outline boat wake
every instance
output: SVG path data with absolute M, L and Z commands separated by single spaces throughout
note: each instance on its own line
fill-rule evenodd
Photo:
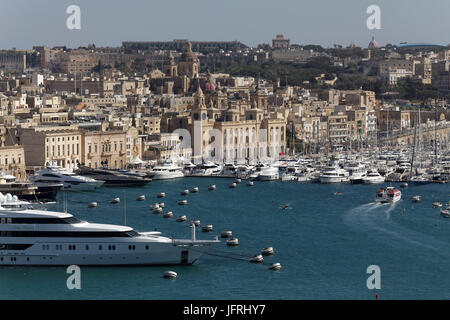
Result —
M 361 205 L 348 211 L 343 218 L 345 223 L 351 227 L 368 231 L 373 231 L 381 233 L 388 236 L 380 238 L 390 242 L 389 237 L 401 240 L 415 247 L 420 247 L 430 250 L 447 257 L 449 256 L 443 253 L 446 251 L 447 244 L 432 237 L 410 229 L 401 225 L 396 221 L 391 219 L 391 214 L 400 202 L 396 203 L 392 204 L 370 203 Z

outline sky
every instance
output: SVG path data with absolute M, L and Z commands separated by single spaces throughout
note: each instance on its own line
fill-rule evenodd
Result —
M 318 44 L 328 48 L 336 44 L 346 46 L 353 42 L 358 46 L 366 47 L 374 35 L 379 45 L 396 44 L 403 42 L 416 43 L 449 44 L 450 18 L 450 0 L 309 0 L 125 0 L 0 0 L 0 49 L 30 49 L 36 45 L 56 46 L 63 45 L 73 48 L 94 43 L 97 47 L 102 46 L 120 46 L 123 41 L 170 41 L 174 39 L 188 39 L 194 41 L 229 41 L 238 40 L 249 46 L 256 46 L 262 43 L 269 43 L 278 33 L 290 39 L 292 44 Z M 69 5 L 78 5 L 81 11 L 81 29 L 70 30 L 66 26 L 66 21 L 70 15 L 65 12 Z M 369 5 L 378 5 L 380 9 L 381 30 L 368 30 L 366 22 L 369 16 L 366 12 Z

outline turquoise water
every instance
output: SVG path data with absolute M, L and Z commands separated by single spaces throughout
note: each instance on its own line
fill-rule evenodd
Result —
M 174 216 L 185 215 L 190 219 L 199 218 L 202 224 L 214 224 L 214 233 L 208 234 L 198 232 L 197 238 L 210 239 L 224 230 L 232 230 L 234 236 L 239 238 L 240 246 L 233 248 L 227 247 L 224 240 L 216 249 L 250 255 L 257 254 L 262 247 L 274 246 L 275 256 L 265 258 L 266 263 L 279 262 L 284 266 L 280 272 L 268 271 L 267 266 L 212 256 L 203 256 L 193 266 L 153 267 L 81 267 L 81 290 L 68 290 L 66 269 L 61 267 L 2 267 L 0 273 L 0 299 L 374 299 L 376 292 L 383 299 L 450 299 L 450 278 L 447 272 L 450 262 L 450 219 L 445 219 L 431 205 L 433 201 L 448 202 L 450 189 L 447 185 L 433 184 L 402 189 L 403 200 L 394 205 L 376 205 L 372 202 L 378 186 L 305 184 L 285 182 L 255 182 L 255 187 L 246 187 L 244 182 L 235 189 L 228 189 L 229 179 L 186 178 L 174 181 L 155 181 L 143 188 L 126 188 L 127 224 L 140 231 L 150 231 L 156 228 L 168 236 L 190 238 L 190 229 L 187 224 L 152 214 L 148 208 L 150 203 L 163 201 Z M 92 193 L 68 193 L 68 210 L 79 218 L 93 222 L 123 224 L 123 188 L 103 188 Z M 368 265 L 378 265 L 381 269 L 381 290 L 367 290 L 366 281 L 369 276 L 366 272 Z M 176 271 L 180 277 L 174 280 L 162 279 L 162 273 L 168 269 Z M 200 193 L 180 197 L 180 190 L 200 187 Z M 422 202 L 416 205 L 409 200 L 416 194 L 422 195 Z M 97 200 L 98 208 L 89 210 L 86 203 Z M 118 206 L 108 202 L 115 197 L 120 197 L 122 201 Z M 188 206 L 177 206 L 178 199 L 188 199 Z M 167 196 L 164 200 L 155 199 L 158 192 L 166 192 Z M 207 185 L 217 184 L 217 192 L 208 192 Z M 144 193 L 148 199 L 140 203 L 134 199 Z M 290 204 L 288 211 L 279 209 L 283 204 Z M 340 196 L 333 195 L 337 191 L 343 192 Z M 54 207 L 62 208 L 61 202 Z

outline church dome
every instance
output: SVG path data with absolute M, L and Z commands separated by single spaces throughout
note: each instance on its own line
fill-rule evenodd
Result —
M 191 42 L 187 42 L 186 47 L 180 58 L 180 61 L 187 62 L 197 62 L 198 60 L 197 56 L 196 54 L 192 52 L 192 46 Z
M 368 48 L 371 49 L 378 48 L 378 45 L 375 39 L 375 37 L 372 37 L 372 39 L 369 44 Z

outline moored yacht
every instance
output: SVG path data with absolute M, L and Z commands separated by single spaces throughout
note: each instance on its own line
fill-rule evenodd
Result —
M 105 186 L 111 187 L 134 186 L 142 186 L 147 184 L 153 180 L 149 178 L 145 178 L 138 176 L 122 174 L 119 172 L 113 170 L 103 169 L 96 169 L 83 166 L 80 166 L 78 170 L 79 174 L 84 178 L 96 181 L 100 181 Z
M 219 240 L 196 240 L 195 227 L 192 225 L 192 239 L 177 240 L 162 236 L 160 232 L 137 232 L 132 227 L 103 224 L 96 224 L 78 220 L 69 213 L 38 210 L 32 209 L 29 202 L 20 201 L 14 196 L 0 194 L 0 265 L 42 266 L 55 265 L 166 265 L 187 265 L 193 263 L 214 244 L 219 243 Z
M 259 172 L 258 179 L 261 181 L 271 181 L 278 180 L 279 178 L 279 171 L 278 167 L 268 166 L 263 166 L 265 167 L 261 167 Z
M 57 184 L 41 185 L 38 183 L 33 184 L 29 182 L 20 182 L 16 181 L 16 177 L 12 175 L 7 174 L 0 170 L 0 193 L 9 193 L 17 196 L 21 199 L 31 201 L 47 202 L 52 201 L 56 198 L 57 191 L 62 188 L 63 184 Z
M 162 165 L 156 166 L 148 173 L 148 176 L 154 180 L 164 180 L 169 179 L 180 178 L 184 177 L 183 168 L 182 168 L 175 164 L 171 161 L 165 161 Z
M 207 163 L 200 164 L 195 167 L 192 171 L 192 176 L 219 176 L 222 171 L 222 166 L 216 164 L 212 162 L 205 162 Z
M 366 176 L 362 178 L 362 182 L 365 184 L 374 184 L 383 183 L 385 180 L 386 179 L 382 176 L 376 171 L 369 171 Z
M 320 179 L 320 183 L 335 183 L 348 182 L 349 180 L 349 175 L 348 171 L 345 170 L 340 168 L 336 165 L 331 165 L 327 167 L 321 172 L 319 179 Z
M 78 175 L 71 171 L 65 169 L 58 166 L 54 163 L 48 163 L 45 169 L 40 170 L 34 175 L 29 177 L 29 180 L 34 183 L 41 185 L 41 186 L 58 184 L 62 182 L 64 190 L 82 191 L 87 191 L 96 189 L 103 185 L 104 181 L 95 180 L 90 178 Z

